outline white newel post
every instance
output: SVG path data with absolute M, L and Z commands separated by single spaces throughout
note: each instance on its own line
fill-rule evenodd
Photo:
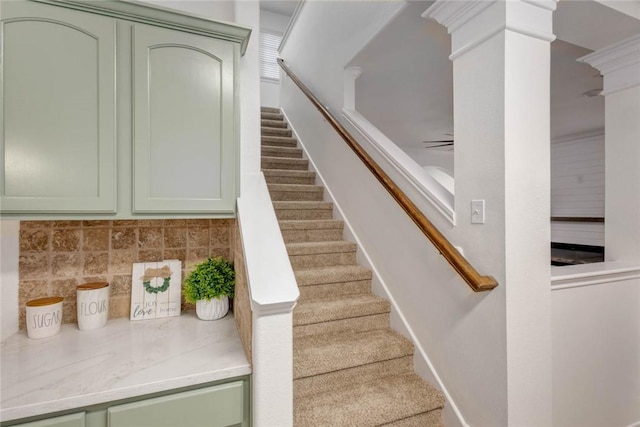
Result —
M 484 304 L 493 304 L 499 309 L 487 327 L 504 329 L 504 341 L 483 344 L 500 349 L 500 369 L 492 373 L 492 380 L 478 372 L 473 397 L 461 392 L 457 401 L 469 425 L 550 426 L 552 422 L 550 281 L 550 44 L 555 38 L 552 29 L 552 16 L 557 4 L 556 0 L 454 1 L 438 0 L 422 15 L 446 26 L 452 37 L 452 54 L 454 81 L 454 102 L 456 234 L 475 243 L 466 255 L 481 271 L 491 273 L 500 285 L 484 297 Z M 471 224 L 471 200 L 485 200 L 485 224 Z
M 605 156 L 606 160 L 605 195 L 605 256 L 607 261 L 619 261 L 640 262 L 640 34 L 582 57 L 579 61 L 587 63 L 600 71 L 604 77 L 605 115 Z

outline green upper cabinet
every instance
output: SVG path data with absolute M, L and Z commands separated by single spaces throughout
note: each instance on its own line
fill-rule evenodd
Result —
M 2 2 L 2 77 L 2 109 L 0 132 L 1 153 L 0 176 L 1 205 L 4 212 L 116 212 L 115 61 L 115 20 L 110 18 L 56 7 L 21 1 Z
M 233 216 L 238 195 L 238 135 L 237 66 L 248 42 L 250 29 L 136 2 L 105 0 L 20 0 L 0 2 L 1 85 L 2 107 L 0 111 L 0 212 L 5 216 L 32 218 L 127 218 Z
M 136 23 L 132 28 L 134 105 L 133 170 L 134 190 L 133 209 L 135 213 L 164 212 L 174 213 L 183 211 L 200 212 L 233 212 L 235 207 L 235 174 L 236 156 L 234 108 L 234 62 L 239 53 L 239 46 L 219 40 Z

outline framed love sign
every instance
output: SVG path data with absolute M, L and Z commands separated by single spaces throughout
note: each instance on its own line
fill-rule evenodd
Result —
M 140 320 L 179 316 L 181 312 L 181 260 L 165 260 L 158 262 L 134 263 L 132 273 L 131 308 L 130 320 Z

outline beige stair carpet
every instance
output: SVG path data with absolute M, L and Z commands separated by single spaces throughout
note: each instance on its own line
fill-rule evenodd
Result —
M 262 107 L 262 168 L 300 291 L 300 299 L 294 313 L 294 423 L 295 427 L 362 426 L 425 427 L 442 425 L 441 414 L 444 403 L 443 395 L 413 372 L 413 345 L 409 340 L 391 329 L 389 325 L 390 302 L 371 293 L 371 271 L 357 264 L 356 256 L 357 246 L 343 239 L 343 222 L 333 218 L 333 204 L 324 200 L 324 188 L 316 184 L 316 178 L 279 109 Z

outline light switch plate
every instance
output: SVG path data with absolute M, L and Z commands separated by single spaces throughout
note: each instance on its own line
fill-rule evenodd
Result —
M 471 205 L 471 224 L 485 224 L 485 200 L 472 200 Z

